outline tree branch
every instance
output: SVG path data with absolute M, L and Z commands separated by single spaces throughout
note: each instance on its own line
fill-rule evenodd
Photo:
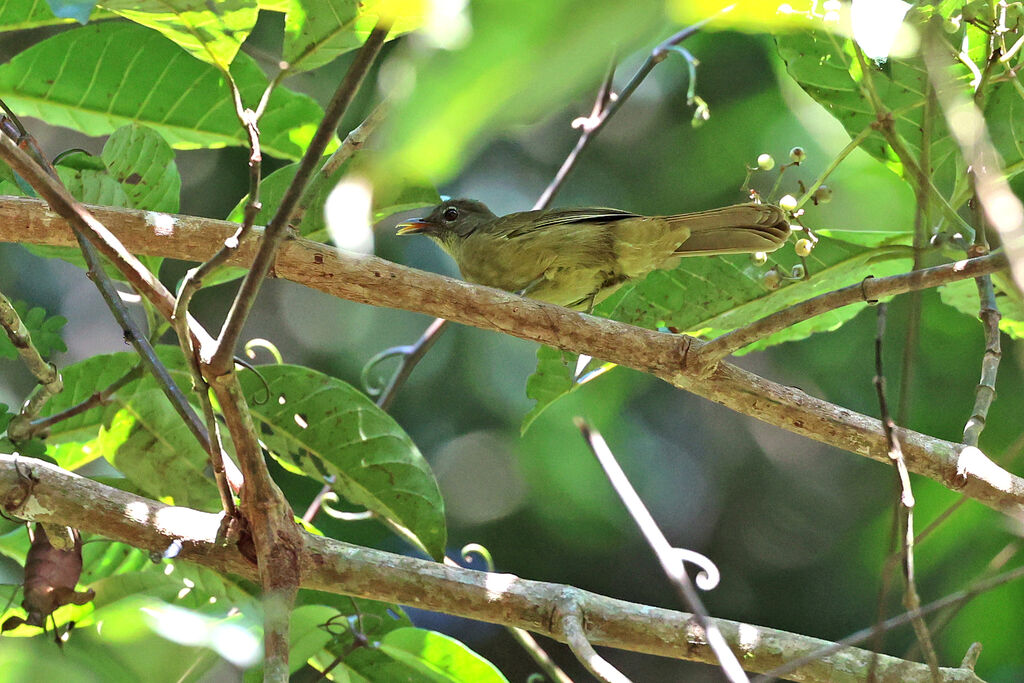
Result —
M 356 255 L 300 238 L 282 244 L 273 274 L 338 297 L 366 304 L 409 310 L 550 345 L 647 372 L 685 390 L 794 433 L 888 464 L 888 448 L 880 421 L 810 396 L 796 388 L 783 386 L 723 362 L 708 379 L 687 363 L 688 354 L 698 353 L 705 343 L 682 335 L 666 334 L 588 315 L 498 290 L 412 269 L 371 256 Z M 901 428 L 897 432 L 910 471 L 930 478 L 998 510 L 1024 515 L 1024 480 L 997 466 L 979 450 Z M 91 209 L 132 251 L 187 260 L 203 260 L 237 225 L 226 221 L 99 207 Z M 67 224 L 37 200 L 18 198 L 0 199 L 0 241 L 63 245 L 73 239 Z M 246 266 L 252 261 L 254 247 L 244 244 L 228 264 Z
M 485 573 L 352 545 L 303 532 L 304 546 L 298 559 L 305 588 L 389 602 L 522 628 L 565 642 L 557 612 L 570 600 L 581 611 L 584 636 L 591 644 L 713 664 L 716 658 L 689 614 L 617 600 L 564 585 L 532 581 L 505 574 Z M 163 552 L 173 543 L 181 544 L 178 558 L 254 580 L 258 569 L 233 546 L 216 542 L 221 515 L 170 506 L 95 482 L 42 461 L 0 454 L 0 504 L 7 513 L 29 520 L 65 524 L 149 551 Z M 748 670 L 763 672 L 835 644 L 819 639 L 723 619 L 713 620 Z M 847 646 L 797 668 L 790 676 L 799 681 L 861 680 L 874 653 Z M 912 683 L 932 681 L 927 666 L 884 655 L 878 657 L 877 680 Z M 981 682 L 969 669 L 941 669 L 943 681 Z M 22 478 L 27 466 L 37 481 L 26 495 Z

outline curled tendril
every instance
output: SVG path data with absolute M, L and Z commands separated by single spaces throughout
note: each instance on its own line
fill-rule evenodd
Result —
M 256 367 L 236 355 L 233 360 L 235 364 L 248 370 L 255 374 L 262 384 L 265 393 L 265 397 L 258 397 L 254 396 L 252 400 L 255 405 L 262 405 L 266 403 L 270 400 L 271 394 L 269 383 Z
M 383 362 L 393 357 L 402 357 L 411 355 L 414 351 L 416 347 L 409 345 L 404 345 L 388 348 L 378 353 L 369 359 L 363 367 L 360 376 L 360 381 L 365 391 L 369 396 L 376 397 L 380 395 L 387 386 L 387 382 L 380 383 L 377 378 L 371 378 L 371 373 Z
M 702 590 L 706 591 L 714 589 L 718 584 L 720 580 L 720 573 L 717 567 L 710 559 L 703 555 L 692 550 L 681 548 L 672 548 L 673 557 L 681 563 L 689 562 L 700 568 L 700 571 L 695 578 L 695 585 Z
M 493 558 L 489 550 L 483 545 L 476 543 L 470 543 L 463 547 L 460 552 L 463 559 L 467 562 L 472 562 L 474 555 L 479 557 L 484 563 L 488 572 L 493 572 L 495 569 Z
M 335 492 L 331 491 L 324 494 L 321 500 L 321 507 L 325 513 L 330 517 L 344 521 L 359 521 L 373 518 L 376 515 L 371 511 L 367 510 L 360 512 L 351 512 L 341 511 L 331 507 L 331 503 L 339 503 L 339 497 Z
M 51 163 L 56 166 L 62 159 L 73 154 L 80 153 L 91 157 L 95 156 L 83 148 L 70 148 L 59 153 L 54 157 Z
M 245 343 L 244 350 L 248 358 L 255 359 L 255 354 L 254 349 L 258 348 L 262 348 L 266 350 L 271 354 L 278 365 L 284 364 L 282 355 L 275 345 L 268 340 L 261 338 L 254 338 Z
M 533 672 L 535 673 L 530 674 L 526 680 L 526 683 L 544 683 L 548 680 L 546 676 L 538 672 Z

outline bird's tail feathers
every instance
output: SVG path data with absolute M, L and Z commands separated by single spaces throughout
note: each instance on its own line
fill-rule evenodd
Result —
M 676 251 L 681 255 L 707 255 L 764 252 L 772 252 L 787 241 L 790 230 L 784 212 L 778 207 L 768 204 L 751 204 L 736 205 L 702 212 L 663 217 L 668 223 L 688 227 L 690 235 Z

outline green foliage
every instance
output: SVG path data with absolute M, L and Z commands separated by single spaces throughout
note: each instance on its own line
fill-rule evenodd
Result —
M 69 23 L 76 21 L 83 23 L 76 15 L 63 13 L 59 16 L 55 15 L 46 0 L 32 0 L 32 2 L 10 1 L 0 4 L 0 32 L 15 31 L 52 26 Z M 86 18 L 90 17 L 94 20 L 109 18 L 110 14 L 102 11 L 93 11 L 91 15 L 86 14 Z M 95 6 L 95 2 L 82 2 L 66 3 L 70 5 Z
M 436 558 L 443 557 L 446 538 L 443 501 L 430 468 L 415 445 L 396 422 L 363 394 L 346 383 L 313 370 L 296 366 L 260 366 L 259 373 L 269 386 L 269 394 L 260 379 L 248 372 L 240 377 L 253 415 L 262 425 L 266 444 L 281 464 L 291 471 L 314 478 L 318 482 L 329 481 L 336 492 L 350 501 L 375 513 L 409 540 Z
M 614 0 L 551 0 L 530 5 L 528 12 L 518 3 L 501 0 L 483 0 L 473 4 L 474 29 L 467 45 L 451 52 L 438 52 L 417 66 L 414 88 L 389 121 L 383 165 L 391 172 L 419 175 L 437 182 L 450 177 L 481 142 L 512 126 L 546 115 L 552 105 L 593 86 L 607 68 L 613 49 L 597 47 L 608 45 L 608 37 L 614 36 L 617 49 L 624 53 L 651 41 L 660 29 L 661 3 L 645 0 L 625 4 Z M 537 88 L 538 74 L 544 74 L 544 87 Z
M 578 387 L 577 356 L 542 346 L 526 394 L 537 402 L 522 425 L 532 431 L 514 442 L 503 419 L 523 410 L 515 385 L 522 346 L 466 333 L 442 341 L 415 379 L 444 394 L 398 399 L 395 420 L 342 380 L 299 366 L 267 366 L 240 376 L 264 445 L 292 476 L 279 482 L 298 506 L 323 482 L 437 559 L 447 544 L 446 504 L 414 434 L 447 486 L 473 476 L 450 466 L 455 437 L 477 432 L 515 452 L 507 473 L 526 482 L 512 540 L 500 522 L 472 526 L 453 511 L 452 536 L 494 533 L 515 572 L 540 576 L 565 574 L 564 559 L 544 549 L 572 547 L 586 581 L 616 581 L 585 569 L 624 565 L 642 576 L 623 516 L 568 422 L 581 413 L 624 447 L 623 461 L 656 514 L 701 539 L 730 538 L 717 557 L 735 583 L 771 580 L 772 567 L 738 568 L 753 556 L 784 568 L 789 583 L 802 571 L 843 579 L 821 565 L 843 529 L 816 538 L 801 504 L 827 490 L 828 508 L 863 525 L 884 494 L 873 488 L 841 496 L 842 460 L 822 475 L 808 462 L 785 474 L 803 453 L 756 429 L 721 438 L 702 412 L 623 371 L 601 380 L 602 388 L 561 399 Z M 246 107 L 256 107 L 271 77 L 320 70 L 289 82 L 315 91 L 341 74 L 335 58 L 360 46 L 380 16 L 394 21 L 391 37 L 428 24 L 429 3 L 343 0 L 173 1 L 99 4 L 91 18 L 123 18 L 79 28 L 41 31 L 36 42 L 0 66 L 0 96 L 19 114 L 108 139 L 100 156 L 74 151 L 57 162 L 58 175 L 76 197 L 87 203 L 177 213 L 187 160 L 178 150 L 247 146 L 226 75 L 231 73 Z M 508 201 L 534 197 L 577 135 L 564 124 L 587 111 L 615 45 L 620 62 L 618 87 L 659 40 L 680 28 L 662 15 L 696 21 L 718 9 L 709 0 L 656 2 L 477 0 L 435 34 L 389 47 L 380 73 L 372 71 L 346 125 L 386 94 L 393 109 L 367 149 L 315 186 L 298 234 L 326 242 L 325 200 L 339 180 L 360 178 L 372 185 L 371 220 L 439 201 L 435 184 L 468 169 L 452 188 L 476 193 L 500 185 Z M 580 162 L 581 189 L 566 187 L 564 202 L 604 203 L 605 194 L 636 205 L 738 201 L 743 165 L 787 138 L 816 151 L 800 167 L 811 174 L 829 163 L 823 152 L 863 132 L 863 149 L 879 162 L 846 163 L 828 180 L 841 198 L 871 184 L 835 183 L 843 171 L 915 184 L 912 166 L 927 160 L 934 190 L 928 228 L 949 231 L 969 193 L 966 166 L 937 103 L 928 98 L 927 72 L 919 55 L 862 60 L 852 39 L 808 5 L 780 15 L 777 3 L 756 1 L 739 7 L 712 26 L 770 33 L 788 74 L 846 132 L 836 145 L 815 106 L 792 87 L 776 93 L 770 69 L 751 75 L 762 91 L 738 85 L 770 39 L 707 31 L 686 45 L 702 60 L 698 74 L 728 138 L 691 132 L 682 68 L 660 67 Z M 80 586 L 97 590 L 95 603 L 59 609 L 56 623 L 78 623 L 62 659 L 33 641 L 0 639 L 1 679 L 158 680 L 210 676 L 219 657 L 259 677 L 260 606 L 257 587 L 240 579 L 116 543 L 87 543 Z M 896 224 L 891 196 L 854 196 L 848 216 L 808 203 L 799 219 L 819 240 L 802 259 L 788 244 L 760 264 L 747 257 L 686 259 L 673 271 L 660 271 L 604 302 L 596 313 L 646 327 L 713 337 L 828 290 L 909 269 L 913 226 L 894 232 L 829 229 Z M 105 403 L 55 424 L 45 442 L 48 457 L 142 496 L 212 511 L 221 507 L 205 454 L 150 377 L 127 383 Z M 450 637 L 421 629 L 397 606 L 302 589 L 292 616 L 290 669 L 334 667 L 337 680 L 505 681 L 494 665 Z M 1018 86 L 1019 53 L 979 77 L 967 62 L 986 70 L 989 27 L 1007 17 L 996 39 L 1012 46 L 1021 33 L 1021 8 L 946 2 L 912 9 L 907 23 L 921 30 L 941 20 L 950 54 L 964 53 L 945 66 L 959 94 L 978 104 L 1010 177 L 1024 169 L 1024 91 Z M 786 348 L 792 382 L 864 413 L 875 408 L 867 364 L 873 323 L 855 320 L 862 303 L 799 323 L 740 352 L 805 339 Z M 978 317 L 976 284 L 960 281 L 926 298 L 907 426 L 955 433 L 973 397 L 967 389 L 948 407 L 917 398 L 941 386 L 972 387 L 978 370 L 964 367 L 963 339 L 978 332 L 952 309 Z M 256 223 L 269 221 L 296 172 L 294 161 L 302 154 L 323 111 L 313 99 L 277 85 L 259 124 L 265 172 Z M 66 389 L 43 408 L 44 417 L 73 407 L 123 376 L 139 362 L 133 353 L 99 355 L 62 368 Z M 343 373 L 386 342 L 360 330 L 366 315 L 389 315 L 352 306 L 335 323 L 306 316 L 299 343 L 312 346 L 317 328 L 332 338 L 318 353 L 337 358 L 337 344 L 359 349 L 331 372 Z M 983 447 L 997 453 L 1018 434 L 1020 379 L 1004 366 Z M 919 569 L 944 566 L 968 534 L 979 545 L 993 540 L 978 517 L 958 517 L 954 531 L 920 555 Z M 64 24 L 43 2 L 0 3 L 0 31 Z M 47 356 L 63 349 L 63 319 L 18 304 L 38 348 Z M 1013 282 L 994 275 L 1002 329 L 1015 339 L 1024 334 L 1024 306 Z M 368 543 L 382 543 L 382 529 L 320 519 L 323 532 Z M 191 383 L 176 347 L 158 347 L 158 353 L 188 397 Z M 873 527 L 856 555 L 876 573 L 884 547 Z M 0 538 L 0 553 L 22 563 L 29 544 L 21 529 Z M 1003 621 L 994 604 L 982 619 L 959 618 L 964 639 Z M 676 470 L 683 472 L 700 516 L 681 520 Z M 937 514 L 945 498 L 914 482 L 921 517 Z M 10 169 L 0 168 L 0 191 L 30 193 Z M 815 541 L 804 556 L 774 538 L 788 533 Z M 216 195 L 225 166 L 189 185 Z M 732 451 L 765 451 L 772 462 L 754 467 Z M 88 16 L 91 3 L 59 3 L 61 12 Z M 1009 636 L 1004 636 L 1004 667 L 1020 664 Z M 0 590 L 15 603 L 0 619 L 19 612 L 20 586 Z M 81 264 L 77 250 L 33 249 Z M 671 469 L 645 467 L 654 454 L 669 453 Z M 244 168 L 234 169 L 241 179 L 215 216 L 245 189 Z M 259 10 L 285 13 L 266 22 L 253 32 Z M 0 336 L 0 358 L 15 358 L 14 349 Z M 391 259 L 395 245 L 381 235 L 378 248 Z M 781 179 L 795 195 L 797 168 Z M 831 621 L 808 629 L 843 630 Z M 0 430 L 12 415 L 0 405 Z M 229 215 L 240 222 L 245 199 Z M 24 454 L 44 442 L 17 445 Z M 226 281 L 237 269 L 206 281 Z
M 257 0 L 220 0 L 214 4 L 200 0 L 144 0 L 140 2 L 125 2 L 114 0 L 102 3 L 104 8 L 144 26 L 154 29 L 175 43 L 196 58 L 226 71 L 255 24 L 258 12 Z
M 59 177 L 73 197 L 84 203 L 173 213 L 178 210 L 181 184 L 173 150 L 155 130 L 136 124 L 130 124 L 113 132 L 106 142 L 100 157 L 95 157 L 83 151 L 74 151 L 61 157 L 56 166 Z M 56 247 L 28 245 L 30 251 L 44 257 L 58 257 L 86 270 L 86 261 L 77 247 Z M 144 263 L 154 272 L 158 272 L 162 259 L 154 257 L 144 257 Z M 126 279 L 120 271 L 105 263 L 105 269 L 110 277 L 120 280 Z
M 22 115 L 35 117 L 91 135 L 105 135 L 133 121 L 155 129 L 176 149 L 209 148 L 246 144 L 246 136 L 235 115 L 230 92 L 219 69 L 195 59 L 160 34 L 138 26 L 116 22 L 106 22 L 64 32 L 35 44 L 0 68 L 0 98 Z M 288 158 L 297 158 L 315 130 L 323 111 L 311 98 L 278 87 L 272 95 L 260 123 L 262 148 L 265 153 Z M 242 53 L 232 62 L 231 72 L 245 102 L 255 107 L 269 80 L 252 59 Z
M 63 352 L 68 349 L 60 335 L 68 320 L 62 316 L 49 316 L 44 308 L 36 306 L 30 308 L 28 303 L 23 301 L 14 301 L 14 308 L 28 331 L 35 347 L 44 358 L 51 356 L 54 352 Z M 0 358 L 14 359 L 18 357 L 18 353 L 8 336 L 0 334 Z

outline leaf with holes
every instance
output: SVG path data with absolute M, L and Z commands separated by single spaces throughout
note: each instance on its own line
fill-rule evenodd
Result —
M 263 383 L 252 373 L 243 373 L 240 378 L 254 416 L 263 426 L 263 439 L 282 465 L 322 482 L 333 476 L 332 488 L 352 503 L 364 506 L 390 523 L 397 531 L 436 558 L 443 557 L 446 538 L 443 501 L 429 466 L 409 437 L 394 420 L 360 392 L 341 380 L 297 365 L 260 366 L 259 372 L 271 388 L 268 399 Z

